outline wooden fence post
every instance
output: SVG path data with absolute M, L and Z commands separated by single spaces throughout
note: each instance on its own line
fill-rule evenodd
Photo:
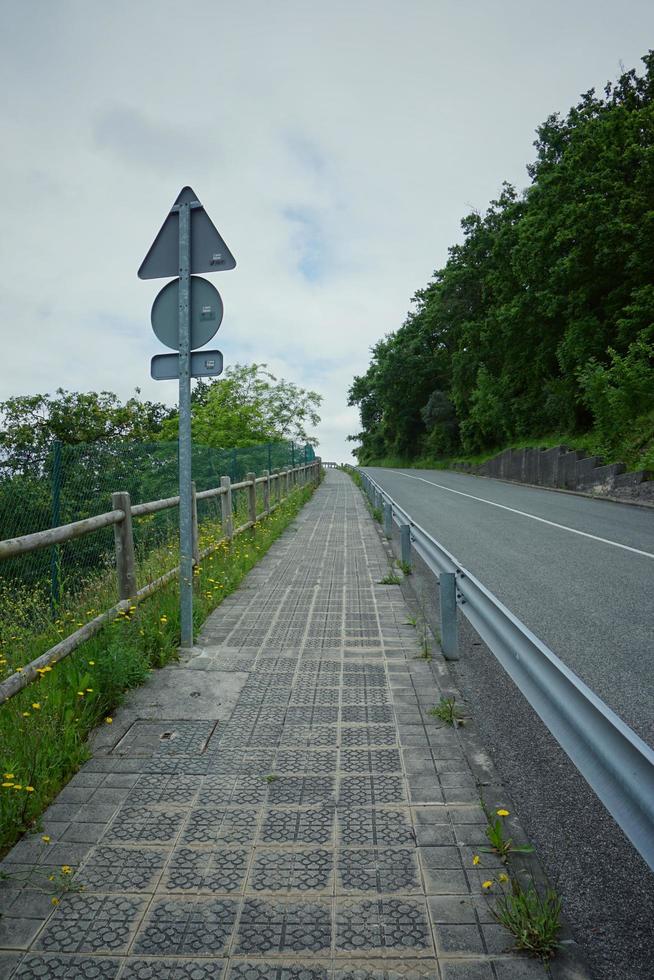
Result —
M 114 534 L 116 558 L 116 565 L 119 599 L 132 599 L 136 594 L 137 588 L 130 493 L 126 492 L 114 492 L 112 496 L 112 510 L 123 510 L 125 517 L 114 525 Z
M 249 519 L 253 524 L 256 522 L 256 474 L 252 472 L 246 473 L 246 480 L 250 484 L 247 489 L 248 495 Z
M 266 515 L 270 515 L 270 474 L 269 470 L 264 470 L 262 475 L 266 478 L 263 484 L 263 509 Z
M 230 540 L 233 536 L 232 496 L 231 485 L 231 481 L 229 476 L 221 476 L 221 486 L 225 491 L 221 496 L 221 518 L 224 535 Z
M 192 501 L 192 551 L 193 565 L 197 567 L 200 563 L 199 542 L 199 535 L 197 509 L 197 493 L 195 481 L 192 481 L 191 485 Z

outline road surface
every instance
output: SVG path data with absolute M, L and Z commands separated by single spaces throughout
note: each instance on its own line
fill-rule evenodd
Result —
M 458 559 L 644 739 L 654 746 L 654 510 L 555 492 L 450 472 L 370 468 L 366 470 L 416 521 Z

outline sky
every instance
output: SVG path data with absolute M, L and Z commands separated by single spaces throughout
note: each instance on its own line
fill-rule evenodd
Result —
M 414 294 L 447 259 L 447 248 L 461 239 L 460 219 L 472 209 L 483 211 L 505 179 L 524 189 L 536 127 L 554 111 L 566 112 L 580 94 L 635 66 L 654 43 L 654 5 L 648 0 L 551 0 L 546 4 L 520 0 L 192 0 L 0 0 L 0 168 L 4 193 L 0 238 L 0 396 L 67 390 L 112 390 L 125 399 L 139 386 L 143 397 L 175 404 L 177 384 L 150 380 L 150 357 L 165 350 L 151 332 L 150 308 L 165 280 L 140 281 L 136 271 L 183 185 L 191 185 L 237 260 L 237 269 L 210 276 L 222 297 L 226 315 L 211 345 L 223 351 L 225 364 L 265 362 L 275 374 L 324 395 L 318 435 L 322 459 L 347 461 L 359 423 L 357 410 L 346 403 L 353 376 L 366 372 L 373 343 L 402 324 Z

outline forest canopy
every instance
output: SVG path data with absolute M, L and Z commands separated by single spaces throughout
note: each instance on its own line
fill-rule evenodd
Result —
M 531 184 L 521 193 L 506 182 L 484 214 L 473 212 L 462 218 L 463 242 L 449 248 L 447 262 L 415 296 L 403 326 L 374 344 L 369 369 L 351 383 L 348 403 L 360 407 L 361 432 L 350 438 L 359 444 L 355 450 L 361 463 L 388 458 L 443 457 L 484 452 L 551 434 L 588 434 L 596 451 L 615 454 L 636 429 L 646 444 L 654 427 L 654 51 L 643 57 L 645 72 L 627 71 L 600 96 L 590 89 L 564 118 L 554 113 L 537 130 L 535 161 L 526 167 Z

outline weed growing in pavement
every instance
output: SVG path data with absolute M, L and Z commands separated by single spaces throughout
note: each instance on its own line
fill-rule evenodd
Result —
M 511 813 L 502 807 L 495 811 L 495 816 L 491 812 L 482 798 L 481 805 L 487 820 L 487 825 L 485 833 L 491 847 L 479 848 L 483 851 L 496 854 L 505 862 L 510 853 L 531 853 L 535 849 L 530 845 L 517 845 L 513 843 L 512 839 L 505 836 L 504 821 Z
M 406 620 L 405 621 L 404 625 L 409 625 L 415 627 L 417 626 L 417 617 L 412 616 L 408 616 Z
M 392 564 L 389 564 L 388 570 L 386 574 L 377 584 L 386 585 L 395 585 L 400 584 L 401 580 L 395 573 Z
M 460 708 L 457 704 L 454 696 L 448 697 L 442 696 L 438 704 L 427 712 L 432 716 L 454 727 L 465 724 L 465 717 Z
M 525 891 L 516 879 L 512 879 L 509 886 L 497 900 L 491 911 L 497 921 L 505 927 L 515 938 L 514 948 L 519 951 L 523 951 L 546 962 L 553 957 L 560 946 L 558 938 L 561 927 L 561 900 L 554 890 L 548 889 L 542 896 L 532 882 Z
M 13 881 L 46 894 L 54 894 L 51 900 L 53 905 L 59 904 L 61 896 L 68 893 L 78 893 L 84 891 L 84 885 L 74 881 L 75 867 L 64 864 L 55 869 L 49 866 L 36 866 L 15 872 L 0 869 L 0 881 Z M 50 843 L 50 836 L 43 834 L 40 840 L 46 845 Z
M 90 732 L 99 724 L 112 724 L 112 710 L 120 703 L 125 691 L 144 682 L 151 670 L 176 659 L 180 639 L 178 587 L 174 580 L 137 606 L 131 606 L 63 661 L 47 665 L 39 671 L 39 678 L 0 707 L 0 855 L 8 850 L 23 831 L 33 830 L 42 812 L 90 754 L 86 740 Z M 218 547 L 194 570 L 194 625 L 197 630 L 211 612 L 230 594 L 289 524 L 312 494 L 310 486 L 297 490 L 251 530 L 229 541 L 219 542 L 222 532 L 219 522 L 204 523 L 200 529 L 200 550 L 218 543 Z M 15 640 L 10 652 L 3 646 L 0 679 L 20 669 L 24 663 L 48 649 L 53 640 L 49 637 L 22 645 Z M 175 545 L 171 544 L 158 557 L 149 555 L 147 575 L 153 579 L 175 564 Z M 87 605 L 88 598 L 71 619 L 56 628 L 68 635 L 85 614 L 87 619 L 115 602 L 115 592 L 105 605 Z M 139 575 L 147 574 L 141 566 Z
M 265 776 L 265 781 L 268 783 L 272 783 L 276 782 L 279 778 L 278 774 L 273 773 L 269 774 Z
M 482 882 L 482 889 L 486 895 L 490 895 L 495 887 L 499 887 L 499 894 L 494 893 L 495 905 L 489 905 L 489 909 L 494 918 L 512 934 L 515 940 L 514 947 L 516 951 L 525 952 L 547 963 L 561 946 L 557 939 L 561 929 L 561 900 L 555 891 L 549 887 L 542 895 L 532 879 L 525 890 L 517 878 L 510 878 L 506 872 L 501 872 L 494 878 L 490 878 Z M 481 865 L 481 858 L 476 854 L 473 858 L 473 866 Z
M 397 565 L 406 577 L 412 574 L 412 568 L 410 564 L 401 560 L 397 560 Z
M 371 507 L 371 513 L 373 517 L 377 522 L 381 524 L 383 519 L 383 514 L 381 509 L 377 507 Z

